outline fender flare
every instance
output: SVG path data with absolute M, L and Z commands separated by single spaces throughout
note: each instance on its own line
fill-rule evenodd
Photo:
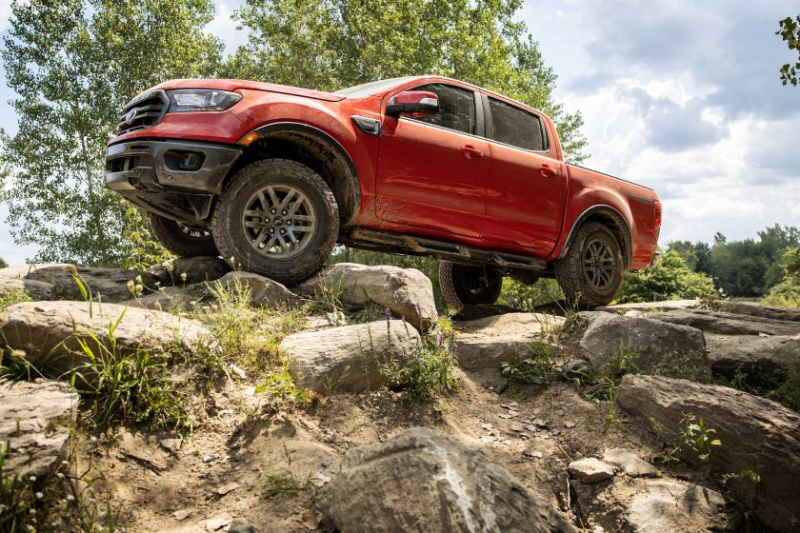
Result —
M 625 266 L 630 265 L 632 260 L 632 242 L 630 229 L 625 217 L 618 210 L 611 206 L 604 204 L 599 204 L 588 208 L 581 213 L 576 219 L 571 228 L 559 254 L 557 259 L 563 258 L 568 252 L 577 229 L 583 225 L 588 219 L 594 215 L 600 214 L 610 219 L 618 229 L 622 235 L 624 241 L 623 244 Z

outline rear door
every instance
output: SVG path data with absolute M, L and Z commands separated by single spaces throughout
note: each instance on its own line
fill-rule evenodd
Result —
M 482 236 L 489 246 L 509 248 L 545 257 L 554 248 L 559 236 L 567 190 L 566 171 L 562 162 L 553 158 L 545 123 L 538 115 L 520 107 L 488 95 L 483 94 L 487 134 L 490 140 L 491 175 L 487 185 L 486 220 Z
M 480 94 L 469 88 L 447 83 L 427 83 L 411 89 L 433 92 L 438 95 L 440 110 L 436 115 L 417 118 L 404 115 L 398 118 L 385 116 L 382 128 L 376 184 L 378 218 L 387 222 L 472 237 L 480 236 L 485 216 L 485 189 L 489 173 L 488 142 L 483 136 L 483 109 Z M 390 94 L 383 103 L 385 109 Z

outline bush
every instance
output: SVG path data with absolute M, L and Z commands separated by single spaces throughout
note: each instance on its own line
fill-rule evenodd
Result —
M 499 304 L 507 305 L 511 307 L 525 311 L 531 311 L 537 307 L 558 301 L 564 299 L 564 295 L 556 280 L 548 278 L 539 280 L 534 284 L 525 284 L 510 278 L 504 278 L 502 291 L 498 300 Z
M 623 278 L 622 286 L 617 296 L 617 303 L 658 301 L 667 300 L 690 299 L 715 299 L 717 295 L 712 279 L 706 274 L 693 272 L 686 264 L 685 260 L 676 251 L 668 251 L 660 259 L 655 267 L 638 273 L 626 272 Z
M 0 268 L 4 268 L 8 267 L 8 263 L 4 260 L 1 257 L 0 260 Z
M 782 261 L 783 277 L 782 281 L 771 289 L 763 302 L 766 305 L 781 307 L 796 308 L 800 307 L 800 248 L 794 248 L 787 251 L 783 256 Z

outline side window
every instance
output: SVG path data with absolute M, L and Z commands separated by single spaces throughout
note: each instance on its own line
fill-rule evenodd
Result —
M 476 127 L 476 114 L 474 92 L 466 89 L 444 84 L 437 83 L 417 87 L 411 90 L 434 92 L 438 97 L 440 111 L 433 115 L 419 118 L 416 120 L 474 135 Z
M 546 150 L 540 118 L 523 110 L 493 98 L 489 98 L 492 118 L 493 132 L 492 138 L 499 142 L 527 150 L 541 151 Z

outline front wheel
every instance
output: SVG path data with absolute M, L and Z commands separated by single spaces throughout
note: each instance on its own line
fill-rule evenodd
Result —
M 591 222 L 580 227 L 565 257 L 556 262 L 555 267 L 556 277 L 570 305 L 576 304 L 580 307 L 590 307 L 606 305 L 613 300 L 621 285 L 624 265 L 621 249 L 616 237 L 608 227 L 602 224 Z
M 467 305 L 492 304 L 496 302 L 501 292 L 503 277 L 501 271 L 492 267 L 482 267 L 468 266 L 442 261 L 439 268 L 439 283 L 446 305 L 458 311 Z
M 197 228 L 191 228 L 178 222 L 153 213 L 149 213 L 152 232 L 161 245 L 169 251 L 181 257 L 214 256 L 218 256 L 219 252 L 210 231 Z
M 281 159 L 266 159 L 248 165 L 234 175 L 219 200 L 213 216 L 212 227 L 214 238 L 225 258 L 233 258 L 239 267 L 288 285 L 295 284 L 312 276 L 321 268 L 336 242 L 339 228 L 338 208 L 333 193 L 321 177 L 311 169 L 297 162 Z

